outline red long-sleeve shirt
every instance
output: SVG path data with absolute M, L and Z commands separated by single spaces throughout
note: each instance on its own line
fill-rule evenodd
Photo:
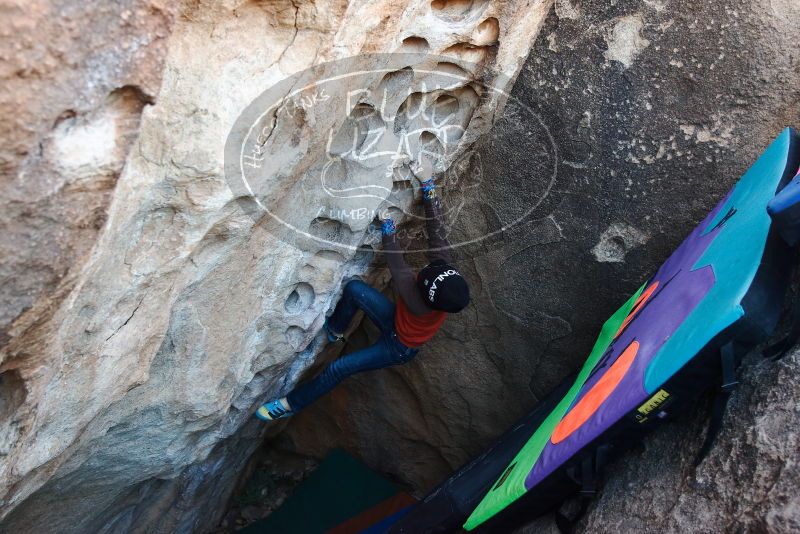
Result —
M 442 325 L 447 316 L 446 312 L 432 309 L 424 299 L 416 283 L 417 275 L 404 260 L 403 252 L 394 234 L 383 236 L 383 244 L 395 289 L 397 293 L 395 319 L 395 328 L 399 340 L 408 347 L 417 348 L 432 338 Z M 438 196 L 430 200 L 423 200 L 429 237 L 429 250 L 426 255 L 431 262 L 441 260 L 449 264 L 453 261 L 450 252 L 451 246 L 446 236 L 441 205 Z

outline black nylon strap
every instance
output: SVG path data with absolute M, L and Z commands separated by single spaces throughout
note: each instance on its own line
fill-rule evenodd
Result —
M 600 445 L 593 454 L 587 454 L 582 458 L 580 466 L 580 481 L 581 489 L 579 495 L 579 509 L 573 518 L 569 518 L 560 510 L 556 511 L 555 516 L 556 525 L 562 534 L 573 534 L 578 523 L 585 514 L 589 506 L 597 492 L 600 474 L 606 463 L 608 455 L 609 445 Z
M 694 462 L 695 467 L 699 466 L 711 450 L 721 429 L 729 400 L 733 391 L 738 384 L 736 377 L 737 356 L 734 344 L 731 342 L 720 348 L 720 359 L 722 370 L 722 384 L 714 398 L 711 417 L 704 442 L 701 448 L 696 455 Z
M 790 349 L 800 341 L 800 296 L 798 296 L 792 306 L 790 314 L 790 321 L 792 325 L 788 334 L 782 339 L 766 348 L 763 353 L 764 357 L 774 361 L 780 360 Z
M 788 313 L 791 326 L 787 335 L 782 339 L 767 347 L 763 353 L 764 357 L 773 361 L 779 360 L 786 355 L 787 352 L 800 341 L 800 295 L 793 295 L 794 301 Z M 795 249 L 795 256 L 793 262 L 793 269 L 792 280 L 797 280 L 798 274 L 800 270 L 800 246 Z

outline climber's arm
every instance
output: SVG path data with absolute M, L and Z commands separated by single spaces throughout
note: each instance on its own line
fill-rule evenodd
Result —
M 394 222 L 390 219 L 385 219 L 382 228 L 384 250 L 396 291 L 403 300 L 410 312 L 416 315 L 424 315 L 432 311 L 424 302 L 416 285 L 416 276 L 413 271 L 404 260 L 403 252 L 397 240 Z
M 442 260 L 447 263 L 452 263 L 451 246 L 446 235 L 447 231 L 444 222 L 444 216 L 443 211 L 439 197 L 432 177 L 427 180 L 422 182 L 422 193 L 423 203 L 427 225 L 427 229 L 429 242 L 429 250 L 427 255 L 430 261 Z

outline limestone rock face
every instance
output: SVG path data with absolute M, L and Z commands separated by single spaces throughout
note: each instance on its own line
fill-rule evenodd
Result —
M 136 135 L 143 105 L 151 103 L 160 86 L 163 56 L 175 13 L 156 2 L 130 1 L 116 3 L 35 1 L 31 2 L 5 2 L 0 9 L 4 28 L 0 43 L 4 61 L 0 93 L 1 137 L 0 231 L 0 344 L 7 342 L 10 324 L 41 297 L 54 291 L 69 269 L 87 254 L 105 220 L 111 192 Z
M 343 446 L 423 494 L 487 445 L 585 360 L 602 323 L 668 256 L 786 125 L 800 127 L 800 54 L 791 25 L 800 22 L 800 7 L 793 1 L 702 2 L 675 1 L 557 2 L 511 93 L 540 116 L 542 124 L 520 123 L 510 103 L 478 148 L 483 173 L 481 190 L 467 199 L 451 231 L 459 243 L 509 222 L 519 201 L 519 182 L 525 183 L 536 196 L 525 203 L 536 206 L 524 225 L 503 232 L 501 237 L 460 250 L 457 263 L 472 285 L 473 304 L 464 312 L 447 320 L 442 331 L 407 365 L 352 378 L 325 400 L 293 420 L 272 446 L 320 457 L 330 446 Z M 727 530 L 783 529 L 797 521 L 796 502 L 779 489 L 777 501 L 756 502 L 776 479 L 782 487 L 796 479 L 796 447 L 787 435 L 785 447 L 763 433 L 757 420 L 787 417 L 786 432 L 793 433 L 786 406 L 763 399 L 752 406 L 741 400 L 739 416 L 729 418 L 730 434 L 743 448 L 727 461 L 722 451 L 697 480 L 686 478 L 685 461 L 659 457 L 655 448 L 694 453 L 702 426 L 680 433 L 664 431 L 620 481 L 638 487 L 641 475 L 649 489 L 630 502 L 624 500 L 631 488 L 618 480 L 589 521 L 587 532 L 659 532 L 669 514 L 669 503 L 680 502 L 681 517 L 669 519 L 672 530 L 691 531 L 693 511 L 704 514 L 703 527 L 714 531 L 713 506 L 718 505 Z M 547 131 L 558 151 L 555 185 L 548 188 L 552 167 L 535 156 L 551 149 Z M 768 387 L 773 372 L 760 365 L 743 370 L 749 381 Z M 780 383 L 775 393 L 758 393 L 791 404 L 796 386 Z M 367 324 L 346 350 L 355 349 L 374 335 Z M 752 472 L 761 477 L 754 488 L 736 481 Z M 445 202 L 462 202 L 458 192 L 444 191 Z M 758 515 L 776 518 L 767 528 Z M 779 464 L 787 467 L 782 479 L 774 470 Z M 745 471 L 737 471 L 734 458 L 741 458 Z M 529 531 L 550 528 L 545 520 Z M 726 465 L 717 476 L 712 466 Z M 761 438 L 769 443 L 748 445 Z
M 455 1 L 188 2 L 171 9 L 154 2 L 123 2 L 112 7 L 67 1 L 4 5 L 4 57 L 14 57 L 3 70 L 3 157 L 0 317 L 0 431 L 0 529 L 11 532 L 53 530 L 61 532 L 202 531 L 213 527 L 241 469 L 262 438 L 264 426 L 251 416 L 257 404 L 290 388 L 322 348 L 320 326 L 347 277 L 367 273 L 371 259 L 369 221 L 345 220 L 353 202 L 314 190 L 308 175 L 334 160 L 332 179 L 343 188 L 374 186 L 376 169 L 346 150 L 347 133 L 354 132 L 359 148 L 377 132 L 409 142 L 382 167 L 388 170 L 366 208 L 409 220 L 413 214 L 415 182 L 410 170 L 425 152 L 443 172 L 490 128 L 550 8 L 550 2 Z M 443 55 L 438 68 L 457 74 L 461 82 L 444 86 L 424 79 L 431 66 L 413 62 L 372 80 L 388 94 L 391 110 L 365 100 L 343 108 L 339 95 L 294 115 L 276 114 L 256 153 L 267 160 L 254 198 L 239 193 L 226 176 L 225 141 L 243 110 L 269 87 L 311 66 L 351 56 L 397 52 Z M 430 123 L 398 124 L 395 112 L 431 101 Z M 287 237 L 281 216 L 298 231 Z

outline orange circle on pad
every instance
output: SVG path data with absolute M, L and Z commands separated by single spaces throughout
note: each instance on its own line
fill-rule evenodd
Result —
M 633 341 L 617 359 L 598 381 L 586 394 L 566 415 L 556 427 L 551 437 L 552 444 L 557 444 L 567 438 L 587 421 L 605 401 L 617 387 L 624 377 L 634 360 L 639 350 L 639 345 L 638 341 Z

